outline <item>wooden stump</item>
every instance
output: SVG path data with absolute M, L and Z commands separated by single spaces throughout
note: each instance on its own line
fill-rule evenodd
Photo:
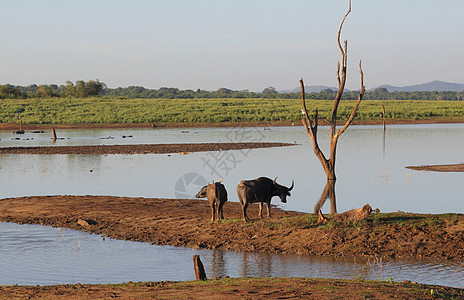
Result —
M 199 255 L 193 255 L 193 257 L 194 267 L 196 280 L 207 280 L 206 274 L 204 268 L 204 267 L 200 259 Z
M 55 128 L 52 128 L 53 140 L 54 143 L 57 139 L 57 137 L 56 133 Z

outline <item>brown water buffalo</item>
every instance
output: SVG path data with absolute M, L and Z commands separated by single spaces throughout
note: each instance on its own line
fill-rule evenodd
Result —
M 270 206 L 271 198 L 274 196 L 279 196 L 282 202 L 286 204 L 286 197 L 291 195 L 290 192 L 293 189 L 294 183 L 292 179 L 292 185 L 288 188 L 283 186 L 276 183 L 277 176 L 275 180 L 265 177 L 261 177 L 253 180 L 242 180 L 237 187 L 237 192 L 242 208 L 243 218 L 244 222 L 250 220 L 247 216 L 246 211 L 249 204 L 254 203 L 259 203 L 259 215 L 262 219 L 262 212 L 264 203 L 268 204 L 267 205 L 268 213 L 268 217 L 271 217 Z
M 223 212 L 223 207 L 224 203 L 228 200 L 227 192 L 224 185 L 222 184 L 220 179 L 220 181 L 205 186 L 197 193 L 196 198 L 202 198 L 206 197 L 209 201 L 211 207 L 212 217 L 212 221 L 224 219 Z

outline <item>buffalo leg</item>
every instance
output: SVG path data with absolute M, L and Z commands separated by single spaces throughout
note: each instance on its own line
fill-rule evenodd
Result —
M 270 201 L 268 202 L 267 203 L 268 217 L 271 218 L 271 212 Z
M 223 212 L 223 207 L 224 203 L 220 202 L 218 206 L 218 214 L 217 212 L 218 219 L 224 219 Z
M 212 219 L 213 222 L 215 220 L 216 208 L 215 202 L 213 202 L 209 205 L 211 205 Z
M 248 222 L 248 218 L 246 212 L 248 205 L 248 203 L 244 203 L 243 205 L 242 203 L 242 207 L 243 219 L 245 222 Z
M 262 218 L 263 218 L 262 214 L 263 206 L 263 202 L 259 202 L 259 217 Z

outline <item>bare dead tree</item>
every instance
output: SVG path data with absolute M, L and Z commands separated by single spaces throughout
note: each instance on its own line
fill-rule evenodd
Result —
M 331 212 L 336 214 L 335 187 L 335 183 L 336 179 L 335 170 L 336 152 L 338 140 L 341 134 L 346 130 L 353 120 L 356 114 L 357 110 L 365 92 L 365 87 L 363 83 L 363 74 L 361 60 L 359 63 L 361 83 L 361 89 L 355 105 L 348 119 L 341 128 L 337 130 L 337 117 L 338 107 L 342 97 L 346 82 L 347 58 L 347 39 L 342 46 L 340 38 L 342 29 L 344 22 L 351 10 L 351 0 L 349 0 L 349 8 L 347 12 L 340 23 L 337 35 L 337 40 L 341 58 L 337 65 L 337 69 L 338 91 L 335 97 L 331 117 L 329 123 L 331 128 L 330 133 L 330 156 L 327 158 L 322 151 L 319 146 L 317 138 L 318 122 L 318 109 L 314 110 L 313 117 L 309 115 L 306 105 L 304 85 L 303 79 L 300 80 L 302 103 L 302 113 L 303 115 L 302 122 L 307 132 L 313 143 L 313 149 L 315 154 L 319 159 L 327 177 L 327 183 L 322 195 L 315 207 L 314 212 L 317 214 L 327 198 L 330 197 L 331 201 Z

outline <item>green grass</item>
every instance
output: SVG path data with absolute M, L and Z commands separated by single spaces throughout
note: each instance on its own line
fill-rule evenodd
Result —
M 274 230 L 290 230 L 316 228 L 324 230 L 330 230 L 336 227 L 339 231 L 356 229 L 369 228 L 377 229 L 398 225 L 405 227 L 416 228 L 420 227 L 429 228 L 435 230 L 441 230 L 450 226 L 455 225 L 464 224 L 464 214 L 456 214 L 452 213 L 440 214 L 420 214 L 398 213 L 373 213 L 365 220 L 356 222 L 348 221 L 339 222 L 332 220 L 333 215 L 325 215 L 330 219 L 324 224 L 317 224 L 318 216 L 311 214 L 307 214 L 299 216 L 278 218 L 273 218 L 253 219 L 251 222 L 245 223 L 240 219 L 235 219 L 231 222 L 223 222 L 226 223 L 237 223 L 241 226 L 249 227 L 253 225 L 265 227 Z
M 0 123 L 18 123 L 17 115 L 21 114 L 24 124 L 94 124 L 135 123 L 210 123 L 233 122 L 270 122 L 274 121 L 287 122 L 301 122 L 301 100 L 289 99 L 120 99 L 103 97 L 99 98 L 3 99 L 0 99 Z M 387 101 L 365 100 L 360 104 L 356 120 L 367 121 L 377 121 L 382 119 L 382 105 L 386 105 L 386 118 L 397 120 L 410 120 L 446 118 L 464 118 L 464 101 L 385 100 Z M 329 118 L 333 103 L 327 100 L 307 100 L 307 105 L 310 112 L 317 108 L 321 120 Z M 339 120 L 346 120 L 350 114 L 355 101 L 343 100 L 339 108 Z
M 442 228 L 448 225 L 453 225 L 457 224 L 461 221 L 464 221 L 463 214 L 458 214 L 450 213 L 429 215 L 398 213 L 390 213 L 386 214 L 381 213 L 377 214 L 372 214 L 371 216 L 373 225 L 392 225 L 394 224 L 404 226 L 415 227 L 419 227 L 424 226 L 436 229 Z

